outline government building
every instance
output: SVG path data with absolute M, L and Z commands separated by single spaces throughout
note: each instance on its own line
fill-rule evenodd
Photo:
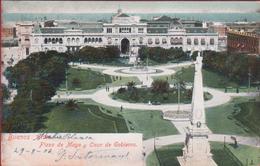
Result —
M 174 18 L 163 16 L 147 20 L 141 19 L 137 16 L 133 16 L 123 13 L 120 8 L 117 13 L 111 19 L 111 21 L 84 22 L 68 21 L 55 21 L 55 20 L 47 22 L 43 25 L 34 25 L 33 30 L 30 36 L 30 53 L 34 52 L 51 50 L 55 50 L 59 52 L 74 52 L 79 50 L 85 46 L 101 47 L 112 46 L 117 46 L 120 50 L 122 55 L 130 56 L 132 48 L 144 46 L 151 47 L 178 48 L 191 53 L 195 51 L 206 50 L 211 50 L 218 51 L 218 33 L 211 31 L 200 21 L 188 20 L 182 20 L 178 18 Z

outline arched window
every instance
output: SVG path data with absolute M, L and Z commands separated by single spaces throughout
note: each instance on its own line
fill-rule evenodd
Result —
M 99 38 L 99 42 L 102 42 L 102 38 Z
M 52 38 L 52 44 L 55 44 L 56 41 L 55 38 Z
M 77 44 L 81 41 L 80 40 L 79 38 L 76 38 L 76 42 Z
M 97 39 L 96 37 L 95 42 L 98 42 L 98 38 Z
M 162 41 L 163 44 L 167 44 L 167 42 L 166 38 L 163 38 Z
M 96 39 L 92 38 L 92 42 L 96 41 L 94 40 Z
M 183 44 L 183 40 L 181 36 L 178 40 L 178 44 Z
M 61 38 L 59 38 L 59 43 L 62 44 L 63 43 L 63 39 Z
M 70 43 L 70 38 L 67 38 L 67 43 Z
M 50 44 L 52 42 L 51 38 L 49 38 L 48 41 Z
M 44 40 L 44 44 L 47 44 L 48 43 L 48 39 L 46 37 Z
M 88 42 L 91 42 L 91 38 L 88 38 Z
M 56 43 L 60 42 L 59 41 L 58 37 L 57 39 L 56 37 Z
M 72 43 L 75 43 L 75 38 L 72 38 Z
M 160 44 L 160 42 L 159 38 L 156 38 L 155 40 L 155 44 Z
M 174 42 L 174 40 L 173 36 L 170 40 L 170 42 L 173 46 Z
M 39 39 L 37 38 L 35 38 L 34 43 L 37 44 L 38 44 Z
M 87 43 L 88 41 L 88 39 L 86 37 L 84 40 L 84 43 Z

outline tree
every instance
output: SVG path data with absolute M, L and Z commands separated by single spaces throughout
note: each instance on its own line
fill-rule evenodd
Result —
M 129 91 L 133 91 L 131 90 L 135 89 L 135 84 L 137 84 L 133 81 L 129 82 L 127 84 L 127 90 Z
M 5 101 L 9 99 L 10 97 L 10 92 L 8 88 L 7 88 L 5 84 L 2 84 L 2 89 L 3 97 L 3 101 Z
M 164 93 L 168 92 L 170 87 L 168 82 L 164 80 L 157 80 L 153 81 L 151 88 L 152 92 L 157 93 Z

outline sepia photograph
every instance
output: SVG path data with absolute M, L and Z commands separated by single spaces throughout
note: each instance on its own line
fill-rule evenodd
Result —
M 1 12 L 1 95 L 1 166 L 8 166 L 210 166 L 260 166 L 260 1 L 254 1 L 51 1 L 43 1 L 3 0 Z

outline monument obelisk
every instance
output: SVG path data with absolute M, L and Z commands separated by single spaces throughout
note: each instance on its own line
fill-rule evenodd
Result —
M 183 149 L 183 156 L 177 157 L 179 162 L 181 166 L 218 166 L 212 158 L 212 154 L 210 152 L 210 145 L 208 141 L 208 137 L 209 131 L 206 125 L 205 115 L 204 100 L 203 84 L 202 71 L 201 72 L 202 66 L 202 59 L 204 59 L 200 56 L 200 52 L 199 51 L 195 64 L 195 71 L 193 88 L 192 101 L 192 112 L 190 120 L 190 125 L 188 128 L 186 135 L 185 143 L 185 147 Z

